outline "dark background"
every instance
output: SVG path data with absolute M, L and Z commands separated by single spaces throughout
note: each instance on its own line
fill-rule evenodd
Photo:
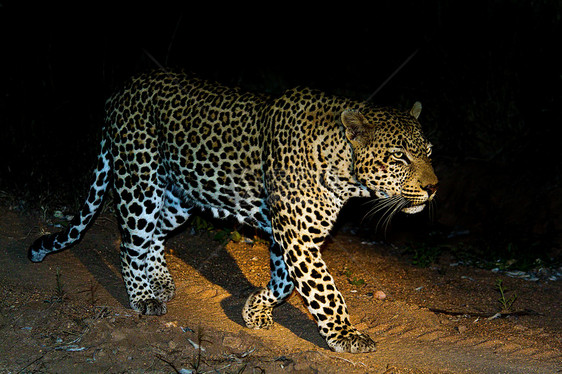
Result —
M 70 7 L 0 2 L 0 34 L 2 67 L 0 75 L 0 188 L 3 196 L 24 211 L 62 209 L 75 210 L 85 196 L 98 149 L 104 101 L 114 89 L 132 74 L 161 66 L 178 67 L 224 83 L 275 94 L 296 85 L 306 85 L 364 101 L 413 53 L 413 58 L 372 98 L 375 103 L 408 109 L 416 99 L 423 103 L 421 121 L 434 145 L 434 165 L 442 183 L 432 224 L 423 213 L 421 218 L 397 218 L 391 232 L 422 225 L 447 248 L 459 248 L 475 254 L 519 259 L 519 265 L 540 258 L 544 261 L 559 261 L 562 238 L 560 170 L 562 75 L 560 25 L 562 2 L 553 0 L 468 2 L 434 0 L 426 1 L 383 1 L 308 5 L 277 2 L 246 8 L 205 3 L 175 7 L 134 5 L 117 9 L 115 3 L 93 3 Z M 465 237 L 453 239 L 451 233 L 462 231 Z

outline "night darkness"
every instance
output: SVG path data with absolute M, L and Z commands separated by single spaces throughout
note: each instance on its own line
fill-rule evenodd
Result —
M 433 0 L 429 1 L 374 1 L 369 7 L 348 5 L 323 12 L 310 12 L 274 2 L 271 9 L 237 9 L 218 6 L 187 6 L 173 9 L 139 7 L 133 12 L 102 7 L 65 10 L 16 7 L 4 2 L 0 4 L 0 34 L 3 68 L 0 77 L 0 153 L 0 189 L 4 197 L 28 210 L 48 206 L 50 210 L 64 206 L 75 208 L 85 195 L 98 148 L 105 99 L 121 82 L 136 73 L 161 66 L 181 68 L 224 83 L 275 94 L 296 85 L 307 85 L 333 93 L 365 100 L 414 52 L 414 57 L 372 99 L 377 104 L 409 108 L 416 99 L 423 103 L 421 122 L 434 144 L 434 165 L 442 183 L 433 230 L 469 230 L 475 241 L 500 253 L 517 248 L 520 256 L 559 258 L 562 239 L 562 189 L 560 185 L 560 108 L 562 103 L 561 2 L 552 0 L 469 2 Z

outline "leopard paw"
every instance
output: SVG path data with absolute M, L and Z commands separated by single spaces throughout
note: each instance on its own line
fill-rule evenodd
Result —
M 167 308 L 165 303 L 157 299 L 152 298 L 152 299 L 141 300 L 135 301 L 131 301 L 131 305 L 132 309 L 142 314 L 147 315 L 161 315 L 166 314 Z
M 273 322 L 272 313 L 273 307 L 260 302 L 260 295 L 263 290 L 258 290 L 251 295 L 247 300 L 243 309 L 242 315 L 247 327 L 253 329 L 267 329 L 273 326 Z
M 376 351 L 376 343 L 366 334 L 361 333 L 353 328 L 351 329 L 345 329 L 334 336 L 326 339 L 330 348 L 336 352 L 363 353 Z

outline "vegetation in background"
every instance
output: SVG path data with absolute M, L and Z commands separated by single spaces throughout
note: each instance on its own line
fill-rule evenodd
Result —
M 512 294 L 511 296 L 507 296 L 507 291 L 503 286 L 503 282 L 501 279 L 497 279 L 496 284 L 496 288 L 500 295 L 500 297 L 498 300 L 501 306 L 501 308 L 500 312 L 503 313 L 509 313 L 512 311 L 512 307 L 515 302 L 517 299 L 517 294 Z
M 346 268 L 342 273 L 347 279 L 350 284 L 354 286 L 361 286 L 365 285 L 366 281 L 362 278 L 358 278 L 355 276 L 353 276 L 353 274 L 351 270 Z

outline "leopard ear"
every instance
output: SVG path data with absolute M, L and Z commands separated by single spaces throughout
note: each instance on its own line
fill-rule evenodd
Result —
M 355 146 L 361 146 L 366 144 L 369 138 L 368 134 L 372 127 L 367 120 L 359 111 L 351 110 L 344 110 L 341 115 L 341 120 L 346 130 L 346 136 L 351 143 Z
M 411 109 L 409 113 L 415 118 L 418 119 L 422 109 L 422 104 L 418 101 L 416 101 Z

